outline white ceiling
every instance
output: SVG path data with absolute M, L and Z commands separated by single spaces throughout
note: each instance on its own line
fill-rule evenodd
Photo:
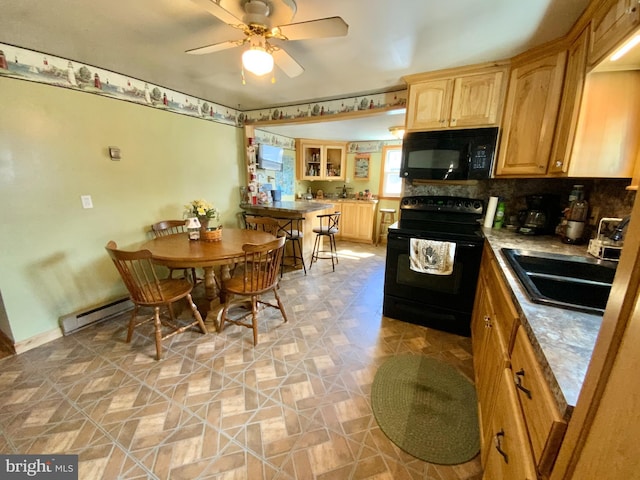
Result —
M 240 110 L 249 110 L 355 96 L 404 88 L 404 75 L 506 58 L 565 34 L 587 5 L 589 0 L 392 0 L 298 0 L 294 23 L 332 16 L 341 16 L 350 27 L 346 37 L 280 42 L 282 46 L 306 71 L 296 78 L 288 78 L 276 67 L 274 84 L 269 76 L 259 78 L 247 73 L 247 84 L 242 84 L 240 70 L 241 47 L 200 56 L 184 54 L 186 50 L 239 37 L 238 31 L 224 23 L 191 0 L 3 0 L 0 18 L 0 42 L 34 50 L 124 74 L 161 86 Z M 343 134 L 349 123 L 324 127 L 328 134 L 332 127 Z M 395 119 L 383 118 L 385 130 L 389 124 L 403 124 Z M 299 126 L 300 137 L 316 135 Z

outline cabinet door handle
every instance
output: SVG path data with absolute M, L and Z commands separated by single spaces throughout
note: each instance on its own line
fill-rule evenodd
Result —
M 524 369 L 522 369 L 515 373 L 514 378 L 514 382 L 516 387 L 526 394 L 529 399 L 532 399 L 532 395 L 530 390 L 526 388 L 522 385 L 522 380 L 525 375 Z
M 495 448 L 502 457 L 507 465 L 509 460 L 507 454 L 503 449 L 502 451 L 501 442 L 502 436 L 503 438 L 505 434 L 503 429 L 501 429 L 494 437 Z
M 484 316 L 485 328 L 492 328 L 491 319 L 492 318 L 488 315 L 486 315 Z
M 563 164 L 563 162 L 561 161 L 556 161 L 555 166 L 558 168 L 562 166 Z

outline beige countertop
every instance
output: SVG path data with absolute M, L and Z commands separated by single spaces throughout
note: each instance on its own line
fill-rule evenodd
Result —
M 323 203 L 312 201 L 284 201 L 280 202 L 274 202 L 271 204 L 258 205 L 248 204 L 240 204 L 240 208 L 245 210 L 262 211 L 289 213 L 300 213 L 302 214 L 325 209 L 330 202 Z
M 326 204 L 329 203 L 356 203 L 361 204 L 365 203 L 376 204 L 380 201 L 377 199 L 372 199 L 368 200 L 362 199 L 363 200 L 352 198 L 323 198 L 325 199 L 303 200 L 296 200 L 302 202 L 313 202 Z
M 512 248 L 572 255 L 578 255 L 594 258 L 588 254 L 586 245 L 579 246 L 563 244 L 556 236 L 525 236 L 505 229 L 497 230 L 483 228 L 483 232 L 499 263 L 506 283 L 510 287 L 512 297 L 521 314 L 521 322 L 527 333 L 562 414 L 568 419 L 579 395 L 602 321 L 602 316 L 533 303 L 511 269 L 502 253 L 500 248 Z

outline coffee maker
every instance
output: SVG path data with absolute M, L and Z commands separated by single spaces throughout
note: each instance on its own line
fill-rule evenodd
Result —
M 517 231 L 521 234 L 528 235 L 535 235 L 554 234 L 560 211 L 559 206 L 559 197 L 555 195 L 543 194 L 533 194 L 526 196 L 527 209 L 519 212 L 519 218 L 520 226 Z

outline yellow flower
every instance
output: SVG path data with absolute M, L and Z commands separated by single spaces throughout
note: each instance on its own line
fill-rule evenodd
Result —
M 220 215 L 218 209 L 214 207 L 211 203 L 203 199 L 194 200 L 185 206 L 185 216 L 187 217 L 191 216 L 206 217 L 210 220 L 209 225 L 209 229 L 217 229 L 220 224 Z

